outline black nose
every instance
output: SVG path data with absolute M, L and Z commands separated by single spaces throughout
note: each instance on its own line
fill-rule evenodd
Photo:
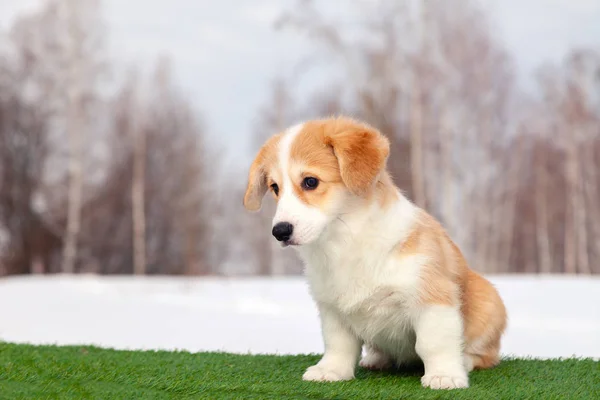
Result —
M 273 227 L 272 231 L 272 235 L 279 241 L 287 241 L 291 238 L 293 231 L 293 225 L 287 222 L 279 222 Z

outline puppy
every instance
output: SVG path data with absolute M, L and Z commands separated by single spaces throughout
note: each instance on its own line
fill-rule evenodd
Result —
M 311 294 L 318 307 L 325 351 L 319 362 L 306 370 L 302 379 L 312 381 L 339 381 L 352 379 L 364 344 L 366 351 L 359 365 L 371 369 L 382 369 L 422 360 L 425 372 L 421 380 L 423 386 L 435 389 L 467 388 L 469 384 L 468 373 L 475 368 L 488 368 L 498 364 L 500 343 L 506 324 L 506 310 L 498 293 L 488 281 L 469 268 L 461 252 L 438 222 L 430 215 L 410 202 L 394 184 L 386 168 L 390 148 L 387 138 L 370 125 L 345 117 L 311 121 L 293 126 L 269 139 L 260 150 L 250 168 L 244 204 L 248 210 L 258 211 L 266 191 L 270 191 L 277 201 L 277 209 L 273 221 L 272 234 L 284 246 L 293 246 L 303 260 Z

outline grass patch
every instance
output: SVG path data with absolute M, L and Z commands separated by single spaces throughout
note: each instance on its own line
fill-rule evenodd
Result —
M 0 399 L 423 399 L 600 399 L 600 363 L 591 359 L 537 360 L 506 359 L 495 369 L 470 373 L 470 389 L 450 391 L 435 391 L 420 387 L 421 368 L 391 372 L 369 372 L 359 368 L 356 380 L 340 383 L 311 383 L 300 380 L 304 370 L 318 360 L 319 356 L 310 355 L 290 356 L 255 356 L 209 353 L 119 351 L 79 346 L 64 347 L 20 345 L 0 343 Z

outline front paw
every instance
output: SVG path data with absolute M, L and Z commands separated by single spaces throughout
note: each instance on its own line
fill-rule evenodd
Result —
M 423 387 L 428 387 L 432 389 L 449 389 L 468 388 L 469 385 L 467 376 L 463 374 L 458 374 L 453 376 L 450 374 L 434 374 L 430 375 L 424 375 L 421 380 Z
M 303 376 L 303 380 L 308 381 L 319 381 L 326 382 L 345 381 L 353 379 L 354 375 L 353 371 L 347 369 L 339 368 L 333 368 L 329 366 L 325 365 L 318 365 L 318 364 L 308 368 Z

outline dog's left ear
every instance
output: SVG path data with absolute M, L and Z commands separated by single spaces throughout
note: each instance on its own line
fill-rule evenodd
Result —
M 365 124 L 354 121 L 337 121 L 332 129 L 325 133 L 325 142 L 332 147 L 338 160 L 342 180 L 351 192 L 357 195 L 364 195 L 373 187 L 378 176 L 385 167 L 390 149 L 389 140 L 377 130 Z

